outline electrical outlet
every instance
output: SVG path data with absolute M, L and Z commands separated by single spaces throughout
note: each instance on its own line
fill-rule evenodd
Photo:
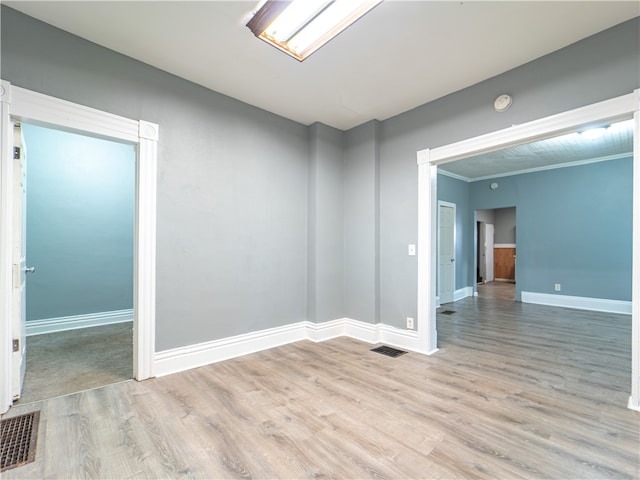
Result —
M 556 282 L 554 289 L 555 287 L 555 291 L 561 291 L 561 284 L 557 283 Z
M 413 330 L 414 328 L 414 318 L 410 317 L 407 317 L 406 320 L 406 325 L 407 329 L 409 329 Z

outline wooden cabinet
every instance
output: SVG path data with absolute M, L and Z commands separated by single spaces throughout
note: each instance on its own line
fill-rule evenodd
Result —
M 494 247 L 494 274 L 496 280 L 508 280 L 515 281 L 515 261 L 516 249 L 512 247 Z

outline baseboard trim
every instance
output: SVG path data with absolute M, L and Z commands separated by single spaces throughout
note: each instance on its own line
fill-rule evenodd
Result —
M 208 342 L 156 352 L 155 357 L 154 371 L 156 376 L 162 376 L 187 370 L 276 347 L 306 339 L 308 338 L 307 331 L 308 322 L 304 321 L 288 325 L 234 336 Z
M 628 408 L 632 410 L 634 410 L 640 412 L 640 405 L 636 405 L 633 401 L 633 397 L 631 396 L 629 396 L 628 404 Z
M 473 287 L 471 286 L 467 286 L 469 287 L 464 287 L 455 291 L 454 294 L 454 301 L 458 301 L 470 296 L 473 296 L 474 292 L 473 291 Z
M 370 344 L 383 343 L 399 348 L 429 354 L 435 352 L 420 352 L 418 335 L 417 331 L 405 330 L 381 324 L 372 324 L 348 318 L 343 318 L 321 323 L 304 321 L 280 327 L 277 327 L 198 344 L 161 351 L 155 354 L 154 370 L 156 376 L 163 376 L 195 368 L 303 340 L 321 342 L 343 336 L 353 338 Z
M 521 299 L 523 303 L 529 303 L 570 308 L 603 312 L 632 315 L 632 302 L 598 298 L 583 297 L 549 294 L 523 291 L 521 294 Z
M 120 310 L 107 312 L 101 312 L 86 314 L 27 321 L 26 324 L 26 335 L 30 336 L 71 330 L 133 321 L 133 309 Z

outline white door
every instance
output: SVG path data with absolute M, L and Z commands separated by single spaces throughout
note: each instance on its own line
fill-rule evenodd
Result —
M 485 224 L 485 250 L 486 272 L 486 276 L 485 283 L 494 281 L 494 224 Z
M 455 278 L 455 205 L 449 205 L 439 204 L 439 236 L 438 240 L 439 256 L 439 282 L 438 280 L 440 304 L 454 302 Z
M 14 204 L 13 217 L 13 225 L 14 239 L 12 256 L 13 284 L 12 337 L 13 341 L 12 376 L 12 392 L 14 400 L 20 397 L 26 368 L 26 322 L 26 273 L 34 269 L 26 269 L 26 150 L 20 125 L 16 123 L 13 128 L 14 134 L 14 174 L 13 183 L 14 189 L 13 200 Z

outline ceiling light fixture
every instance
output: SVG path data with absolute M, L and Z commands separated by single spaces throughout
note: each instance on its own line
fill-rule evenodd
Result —
M 605 125 L 607 126 L 602 126 L 588 129 L 578 132 L 582 137 L 586 139 L 593 140 L 600 138 L 604 135 L 609 127 L 609 125 Z
M 255 14 L 246 25 L 256 36 L 300 61 L 302 61 L 383 1 L 381 0 L 268 0 L 261 3 Z

